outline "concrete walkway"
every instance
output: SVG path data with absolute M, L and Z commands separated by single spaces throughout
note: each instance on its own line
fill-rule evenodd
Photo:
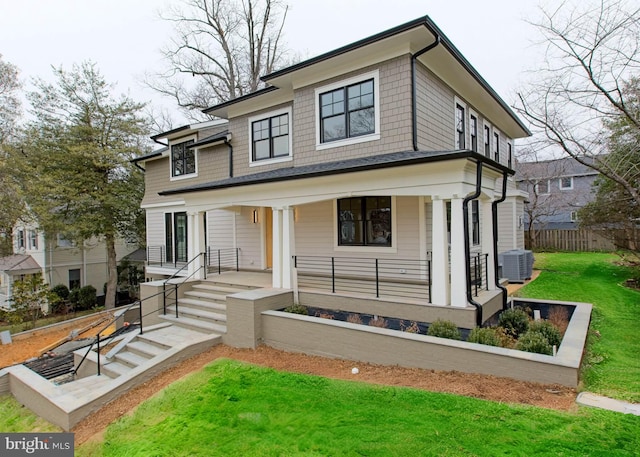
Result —
M 581 392 L 577 397 L 576 401 L 579 405 L 599 408 L 622 413 L 640 416 L 640 404 L 636 404 L 614 399 L 613 399 L 588 392 Z

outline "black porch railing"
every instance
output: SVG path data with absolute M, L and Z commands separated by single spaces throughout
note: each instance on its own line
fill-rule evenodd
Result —
M 184 266 L 188 262 L 178 260 L 174 257 L 173 259 L 168 260 L 166 246 L 162 245 L 158 245 L 154 246 L 147 246 L 147 265 L 151 266 L 155 266 L 175 268 L 179 268 Z
M 477 253 L 470 258 L 471 284 L 472 291 L 474 296 L 478 296 L 480 290 L 488 290 L 488 254 Z
M 373 296 L 379 298 L 384 296 L 391 297 L 399 297 L 431 301 L 431 260 L 360 258 L 342 257 L 304 256 L 294 256 L 294 265 L 297 271 L 298 279 L 298 286 L 323 290 L 327 290 L 333 293 L 355 293 Z
M 163 282 L 163 313 L 167 315 L 167 308 L 173 304 L 175 307 L 175 318 L 179 317 L 178 301 L 179 295 L 179 287 L 186 282 L 197 275 L 201 269 L 204 269 L 204 279 L 206 279 L 207 271 L 207 253 L 203 252 L 198 254 L 187 262 L 179 269 Z M 190 265 L 199 259 L 203 256 L 203 260 L 198 268 L 194 268 L 191 274 L 186 274 Z
M 239 271 L 239 258 L 240 248 L 232 248 L 216 249 L 212 247 L 207 247 L 207 261 L 206 265 L 209 272 L 216 272 L 220 275 L 222 271 Z

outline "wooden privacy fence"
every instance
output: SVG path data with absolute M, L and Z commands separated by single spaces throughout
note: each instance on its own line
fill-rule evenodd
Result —
M 638 231 L 631 235 L 623 230 L 615 231 L 616 238 L 615 243 L 611 236 L 611 230 L 607 231 L 607 237 L 603 236 L 604 230 L 579 229 L 577 230 L 539 230 L 532 233 L 533 238 L 529 236 L 529 232 L 525 230 L 525 249 L 539 250 L 582 251 L 605 251 L 609 252 L 617 250 L 624 246 L 633 249 L 633 247 L 638 246 Z

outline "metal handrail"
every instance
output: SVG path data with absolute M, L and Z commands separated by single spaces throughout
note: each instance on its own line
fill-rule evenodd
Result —
M 204 277 L 206 280 L 207 270 L 207 252 L 203 252 L 198 254 L 179 269 L 163 282 L 163 290 L 164 294 L 163 301 L 163 312 L 166 316 L 167 302 L 167 284 L 178 277 L 178 274 L 203 255 L 204 261 L 201 267 L 195 270 L 189 275 L 185 277 L 182 281 L 172 284 L 175 297 L 174 301 L 176 318 L 179 318 L 178 307 L 178 288 L 202 269 L 204 270 Z
M 225 269 L 235 269 L 235 271 L 239 271 L 239 256 L 240 248 L 231 248 L 215 249 L 209 246 L 207 248 L 207 267 L 217 267 L 217 273 L 222 274 L 223 265 L 235 264 L 234 267 L 229 266 L 225 266 Z

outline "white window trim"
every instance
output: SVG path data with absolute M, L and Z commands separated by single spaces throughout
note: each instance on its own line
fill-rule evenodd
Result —
M 476 119 L 476 136 L 477 148 L 476 152 L 480 153 L 480 146 L 484 147 L 484 144 L 480 142 L 482 135 L 481 128 L 482 130 L 481 124 L 481 120 L 476 111 L 470 108 L 469 107 L 468 113 L 469 111 L 469 124 L 468 122 L 469 130 L 469 145 L 468 149 L 472 151 L 471 136 L 471 115 Z
M 492 132 L 491 139 L 492 137 L 491 145 L 491 149 L 492 159 L 499 163 L 503 163 L 501 161 L 504 150 L 500 148 L 500 146 L 501 140 L 503 136 L 501 132 L 497 128 L 493 127 Z M 498 142 L 498 151 L 496 151 L 496 146 L 493 140 L 494 140 L 496 136 L 497 134 Z M 496 152 L 498 152 L 498 160 L 495 159 L 496 155 Z
M 490 156 L 487 158 L 493 158 L 494 153 L 493 148 L 493 126 L 485 119 L 483 119 L 482 126 L 482 149 L 481 154 L 486 157 L 485 146 L 486 137 L 485 132 L 485 127 L 488 127 L 489 145 L 489 152 Z
M 469 110 L 465 102 L 456 96 L 454 96 L 454 124 L 453 128 L 454 136 L 454 148 L 456 148 L 457 130 L 456 126 L 457 116 L 457 108 L 458 104 L 464 111 L 463 113 L 463 117 L 464 143 L 463 150 L 470 149 L 469 145 L 470 141 L 469 123 L 468 119 L 469 115 Z
M 537 194 L 540 195 L 549 195 L 550 193 L 550 180 L 546 179 L 540 179 L 534 184 L 534 188 Z M 547 192 L 542 192 L 544 193 L 539 192 L 539 183 L 541 182 L 545 182 L 546 180 L 547 186 Z
M 169 166 L 169 177 L 170 181 L 178 181 L 193 178 L 198 176 L 198 148 L 194 148 L 195 169 L 194 173 L 187 174 L 179 176 L 173 176 L 172 147 L 174 145 L 180 144 L 187 141 L 192 140 L 195 142 L 197 141 L 197 136 L 196 134 L 187 137 L 183 137 L 179 139 L 174 141 L 170 141 L 168 146 Z
M 380 110 L 379 69 L 368 73 L 361 74 L 351 78 L 317 88 L 314 91 L 315 126 L 316 140 L 316 150 L 321 150 L 356 144 L 380 139 Z M 334 90 L 364 81 L 369 79 L 373 79 L 374 87 L 374 103 L 375 125 L 374 133 L 324 143 L 321 142 L 320 122 L 320 111 L 319 100 L 320 94 Z
M 562 190 L 573 190 L 574 186 L 574 181 L 572 176 L 566 176 L 564 177 L 560 177 L 559 180 L 559 189 Z M 567 178 L 571 180 L 570 185 L 568 186 L 563 186 L 562 181 Z
M 249 144 L 248 151 L 249 149 L 249 166 L 253 167 L 278 163 L 292 161 L 293 157 L 293 125 L 292 110 L 290 106 L 279 110 L 272 111 L 249 117 L 248 120 Z M 253 140 L 252 138 L 253 134 L 252 123 L 258 121 L 281 115 L 283 114 L 288 114 L 289 122 L 289 155 L 275 158 L 257 160 L 253 161 Z
M 571 211 L 570 214 L 570 218 L 571 222 L 577 222 L 578 220 L 578 216 L 577 211 Z
M 333 199 L 333 222 L 332 226 L 334 235 L 334 252 L 348 252 L 364 254 L 367 253 L 397 253 L 397 209 L 396 196 L 391 196 L 392 220 L 391 219 L 392 229 L 391 246 L 347 246 L 339 245 L 338 234 L 338 221 L 337 216 L 338 208 L 337 203 L 338 199 Z M 366 198 L 368 195 L 353 195 L 353 196 L 340 197 L 345 198 L 359 197 Z M 375 195 L 379 197 L 384 195 Z

